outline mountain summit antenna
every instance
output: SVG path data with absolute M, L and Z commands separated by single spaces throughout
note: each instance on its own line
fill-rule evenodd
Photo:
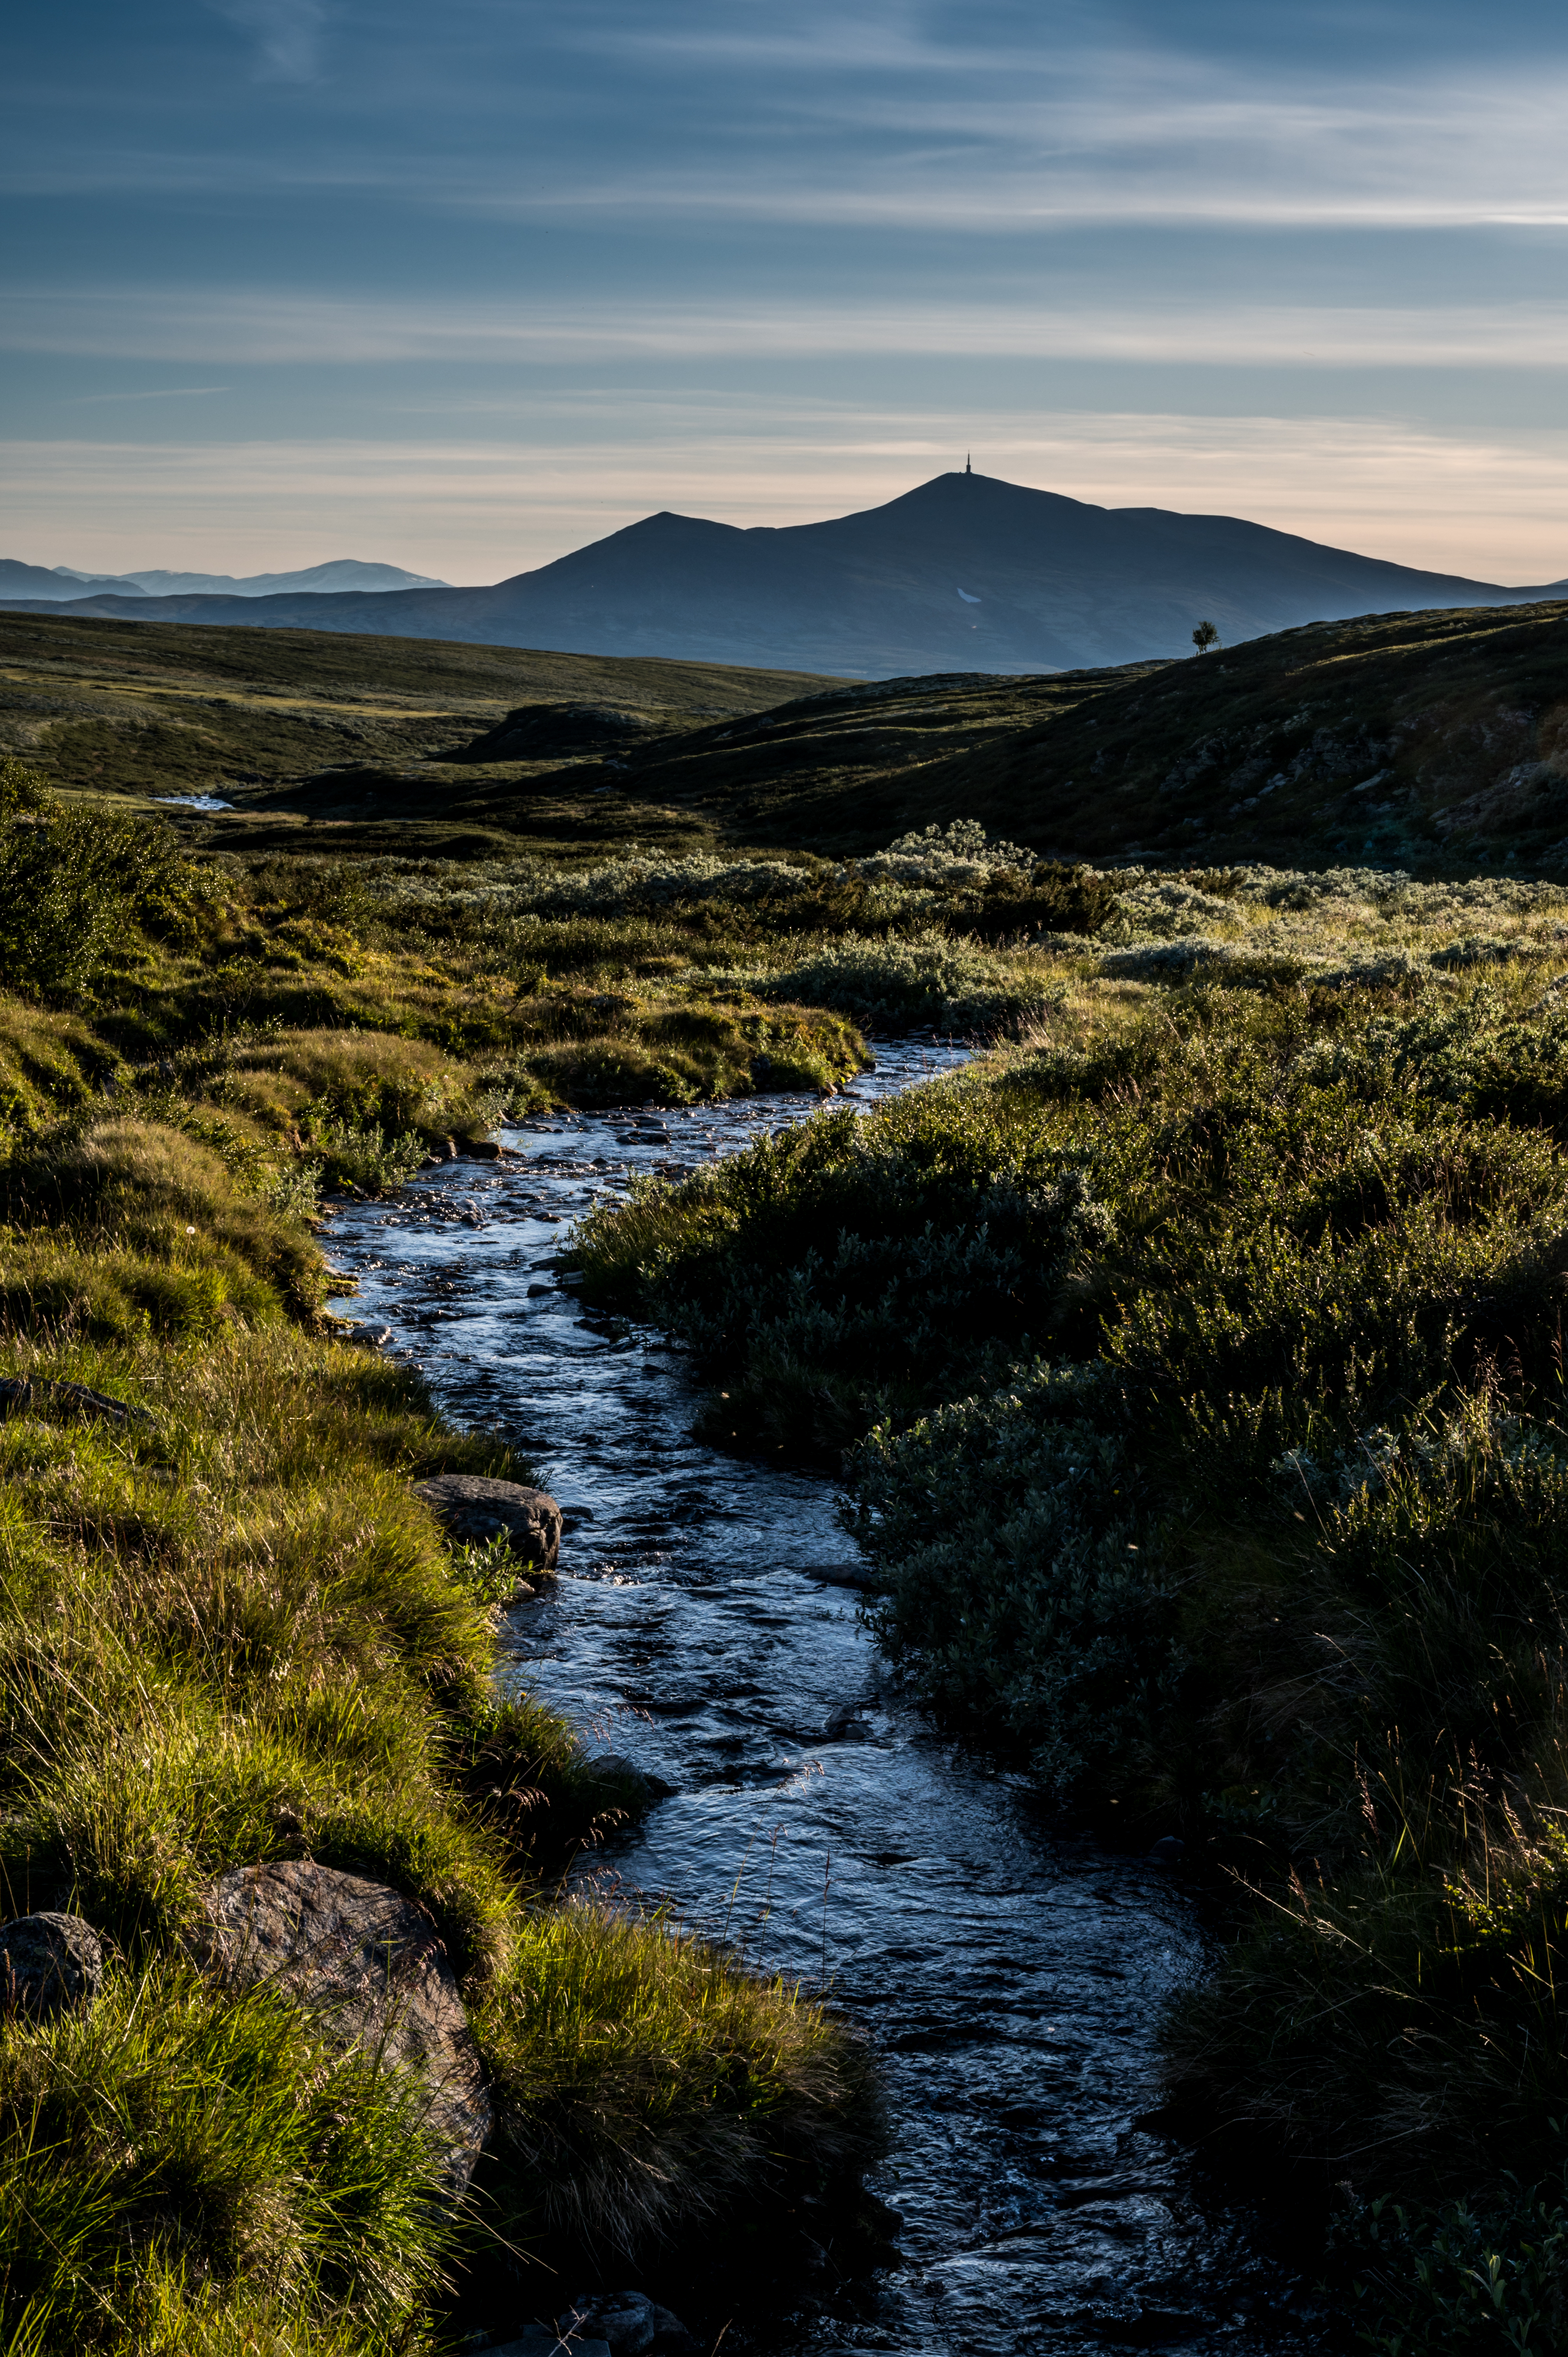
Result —
M 966 453 L 966 464 L 964 471 L 966 476 L 970 476 L 972 471 L 970 454 Z

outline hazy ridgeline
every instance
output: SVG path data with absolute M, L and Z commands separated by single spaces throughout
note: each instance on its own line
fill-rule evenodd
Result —
M 819 2008 L 674 1935 L 547 1901 L 560 1857 L 624 1808 L 548 1715 L 490 1701 L 486 1568 L 445 1545 L 407 1481 L 440 1466 L 507 1470 L 495 1444 L 443 1430 L 416 1383 L 320 1331 L 324 1264 L 307 1222 L 323 1185 L 383 1186 L 513 1107 L 826 1086 L 859 1068 L 866 1027 L 957 1028 L 993 1046 L 972 1071 L 862 1116 L 837 1107 L 680 1187 L 647 1186 L 580 1237 L 588 1288 L 683 1333 L 713 1373 L 712 1437 L 844 1464 L 882 1640 L 934 1708 L 1123 1839 L 1177 1833 L 1230 1898 L 1234 1941 L 1214 1986 L 1169 2025 L 1172 2099 L 1188 2122 L 1294 2155 L 1308 2189 L 1354 2188 L 1336 2230 L 1390 2349 L 1483 2347 L 1557 2298 L 1565 2079 L 1554 1997 L 1567 1902 L 1561 1306 L 1567 1297 L 1568 891 L 1523 882 L 1420 883 L 1375 868 L 1090 872 L 949 825 L 856 859 L 588 837 L 558 857 L 488 841 L 465 859 L 376 845 L 336 857 L 181 846 L 124 804 L 54 801 L 13 765 L 0 829 L 0 1200 L 5 1372 L 70 1377 L 149 1412 L 114 1427 L 38 1409 L 9 1418 L 0 1674 L 8 1905 L 77 1904 L 115 1943 L 109 1995 L 86 2022 L 0 2028 L 0 2256 L 12 2348 L 373 2350 L 420 2346 L 443 2268 L 473 2265 L 486 2235 L 624 2250 L 764 2200 L 780 2168 L 842 2169 L 875 2147 L 864 2055 Z M 392 1880 L 432 1910 L 459 1971 L 504 2122 L 478 2206 L 452 2227 L 391 2088 L 311 2077 L 277 2006 L 215 1999 L 184 1962 L 180 1936 L 204 1879 L 229 1863 L 302 1852 Z

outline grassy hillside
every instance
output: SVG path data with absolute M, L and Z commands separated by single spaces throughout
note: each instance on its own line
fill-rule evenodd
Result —
M 1487 864 L 1568 870 L 1568 606 L 1395 616 L 1308 627 L 1178 663 L 1001 682 L 893 683 L 805 701 L 739 726 L 724 724 L 628 755 L 628 791 L 698 814 L 742 837 L 863 852 L 902 828 L 967 816 L 1049 856 L 1101 861 L 1335 863 L 1369 861 L 1446 873 Z
M 485 767 L 444 765 L 521 705 L 612 711 L 634 736 L 654 738 L 763 709 L 824 683 L 788 672 L 758 672 L 656 660 L 626 661 L 303 630 L 262 631 L 0 613 L 0 747 L 39 766 L 59 790 L 134 799 L 209 793 L 235 803 L 242 814 L 228 825 L 253 843 L 286 846 L 303 823 L 423 822 L 437 830 L 423 839 L 438 850 L 484 850 L 498 823 Z M 503 765 L 502 830 L 570 840 L 625 832 L 585 801 L 601 780 L 592 759 L 521 812 L 515 806 L 532 778 L 580 759 L 581 727 L 567 721 L 564 742 Z M 712 830 L 682 813 L 674 831 L 697 841 Z M 277 815 L 252 821 L 253 808 Z
M 978 676 L 844 685 L 713 666 L 546 655 L 422 642 L 0 616 L 0 731 L 68 791 L 130 796 L 215 791 L 237 809 L 221 822 L 181 821 L 191 840 L 260 849 L 424 849 L 438 856 L 505 857 L 521 844 L 549 856 L 586 856 L 631 834 L 671 852 L 740 843 L 863 855 L 913 825 L 972 817 L 1039 854 L 1080 860 L 1380 862 L 1431 874 L 1484 866 L 1568 873 L 1568 751 L 1560 756 L 1568 675 L 1568 607 L 1551 605 L 1319 624 L 1187 662 L 1002 681 Z
M 1103 862 L 1380 864 L 1439 874 L 1486 866 L 1568 874 L 1568 605 L 1390 616 L 1313 626 L 1185 662 L 1004 680 L 968 675 L 854 685 L 705 665 L 539 654 L 425 642 L 0 616 L 0 732 L 66 790 L 125 796 L 213 791 L 237 806 L 222 822 L 181 821 L 192 841 L 276 849 L 424 849 L 438 856 L 589 856 L 628 836 L 672 851 L 739 844 L 864 855 L 913 826 L 968 818 L 1047 856 Z

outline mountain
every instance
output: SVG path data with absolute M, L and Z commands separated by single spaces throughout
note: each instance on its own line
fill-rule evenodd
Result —
M 950 473 L 873 510 L 811 525 L 746 529 L 660 512 L 546 565 L 486 588 L 411 588 L 377 594 L 128 597 L 96 593 L 73 610 L 134 619 L 312 628 L 628 656 L 653 656 L 876 676 L 958 670 L 1014 673 L 1187 654 L 1195 621 L 1212 619 L 1227 644 L 1300 624 L 1380 611 L 1521 603 L 1561 594 L 1562 584 L 1521 590 L 1399 566 L 1242 521 L 1146 508 L 1110 510 L 979 475 Z
M 19 602 L 80 603 L 84 593 L 143 598 L 178 595 L 222 595 L 255 598 L 283 594 L 315 595 L 351 592 L 379 594 L 421 587 L 444 588 L 441 581 L 392 565 L 352 560 L 335 560 L 298 571 L 242 577 L 150 568 L 113 576 L 92 576 L 67 566 L 42 568 L 13 560 L 0 560 L 0 602 L 10 607 Z
M 125 583 L 118 576 L 65 576 L 57 571 L 13 560 L 0 559 L 0 605 L 10 607 L 21 604 L 59 603 L 81 600 L 84 586 L 93 593 L 113 594 L 123 591 Z
M 394 565 L 355 560 L 334 560 L 298 571 L 241 577 L 161 570 L 134 571 L 124 577 L 151 597 L 210 594 L 257 597 L 291 594 L 318 595 L 359 592 L 379 594 L 425 587 L 441 588 L 446 586 L 435 576 L 424 576 Z

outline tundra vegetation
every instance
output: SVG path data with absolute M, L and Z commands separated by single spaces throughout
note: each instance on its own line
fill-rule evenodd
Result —
M 935 1712 L 1033 1770 L 1047 1792 L 1139 1846 L 1176 1834 L 1230 1892 L 1232 1941 L 1214 1980 L 1166 2025 L 1171 2104 L 1197 2131 L 1294 2163 L 1337 2213 L 1337 2255 L 1374 2345 L 1394 2351 L 1560 2346 L 1567 2063 L 1556 1993 L 1568 1960 L 1568 1443 L 1562 1351 L 1568 1287 L 1568 894 L 1546 884 L 1416 883 L 1382 870 L 1118 874 L 1112 909 L 1092 938 L 1057 937 L 1035 1013 L 988 1059 L 866 1114 L 832 1109 L 675 1187 L 658 1183 L 590 1218 L 578 1246 L 590 1293 L 683 1334 L 713 1372 L 714 1433 L 844 1464 L 848 1514 L 872 1561 L 871 1625 Z
M 1371 2344 L 1396 2353 L 1561 2341 L 1567 2076 L 1554 1996 L 1568 1934 L 1561 1310 L 1568 1296 L 1568 890 L 1477 870 L 1558 861 L 1560 608 L 1325 625 L 1196 662 L 1025 682 L 813 683 L 469 649 L 357 640 L 13 619 L 0 843 L 0 1300 L 5 1373 L 73 1380 L 147 1414 L 104 1423 L 32 1393 L 8 1419 L 0 1693 L 7 1905 L 78 1904 L 112 1943 L 104 1997 L 89 2016 L 0 2028 L 0 2258 L 11 2346 L 363 2351 L 421 2346 L 486 2220 L 522 2245 L 681 2233 L 701 2212 L 744 2212 L 776 2164 L 840 2168 L 875 2138 L 863 2058 L 826 2012 L 671 1931 L 551 1901 L 558 1860 L 627 1800 L 596 1788 L 568 1728 L 490 1695 L 490 1584 L 408 1495 L 421 1472 L 517 1470 L 493 1441 L 446 1431 L 415 1382 L 330 1335 L 314 1218 L 324 1190 L 385 1187 L 517 1108 L 832 1086 L 861 1066 L 868 1028 L 959 1029 L 990 1049 L 970 1071 L 863 1116 L 840 1106 L 679 1188 L 646 1187 L 577 1240 L 588 1291 L 683 1334 L 713 1373 L 713 1437 L 838 1467 L 874 1572 L 873 1626 L 929 1706 L 1124 1840 L 1179 1833 L 1231 1908 L 1224 1964 L 1167 2028 L 1172 2105 L 1198 2131 L 1291 2158 L 1322 2198 Z M 182 1933 L 204 1881 L 228 1864 L 303 1852 L 390 1879 L 426 1906 L 454 1957 L 503 2121 L 477 2206 L 451 2222 L 392 2086 L 307 2070 L 277 2000 L 220 2001 L 188 1964 Z M 228 815 L 154 807 L 163 789 L 232 799 Z
M 634 1089 L 683 1095 L 751 1083 L 753 1064 L 823 1084 L 864 1054 L 849 1017 L 736 985 L 708 996 L 633 954 L 652 920 L 615 927 L 587 909 L 539 914 L 555 979 L 462 900 L 332 866 L 192 862 L 161 823 L 113 804 L 59 801 L 15 759 L 0 769 L 0 869 L 8 877 L 0 950 L 0 1915 L 59 1908 L 88 1918 L 108 1953 L 102 1992 L 90 2010 L 0 2018 L 0 2346 L 9 2351 L 381 2352 L 435 2347 L 506 2268 L 511 2314 L 553 2305 L 548 2265 L 624 2268 L 722 2220 L 733 2230 L 859 2168 L 877 2146 L 876 2104 L 863 2048 L 814 1996 L 757 1975 L 679 1927 L 562 1895 L 560 1868 L 638 1804 L 556 1717 L 495 1691 L 495 1566 L 446 1539 L 412 1484 L 441 1470 L 534 1479 L 497 1439 L 445 1427 L 417 1376 L 338 1338 L 320 1312 L 329 1280 L 312 1222 L 324 1187 L 381 1187 L 520 1104 Z M 469 2198 L 454 2211 L 413 2089 L 361 2052 L 334 2059 L 290 1998 L 204 1979 L 190 1942 L 207 1887 L 229 1867 L 301 1856 L 394 1886 L 425 1909 L 458 1978 L 498 2120 Z

